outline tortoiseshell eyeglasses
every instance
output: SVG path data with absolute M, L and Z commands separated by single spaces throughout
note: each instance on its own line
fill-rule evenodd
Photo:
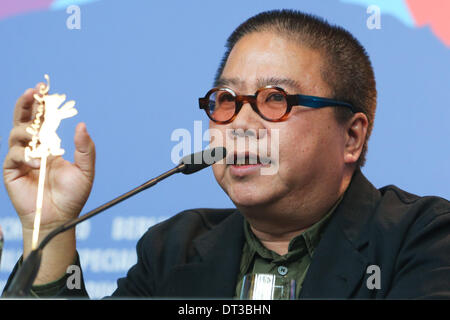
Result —
M 216 123 L 221 124 L 227 124 L 232 122 L 236 117 L 245 102 L 249 103 L 254 111 L 265 120 L 273 122 L 280 122 L 287 119 L 293 106 L 303 106 L 312 108 L 335 107 L 345 107 L 350 109 L 353 113 L 364 112 L 362 109 L 358 108 L 347 102 L 320 97 L 297 94 L 292 95 L 285 92 L 282 88 L 274 86 L 267 86 L 257 90 L 254 95 L 238 95 L 231 89 L 224 87 L 217 87 L 210 90 L 203 98 L 199 98 L 199 107 L 205 111 L 210 119 Z

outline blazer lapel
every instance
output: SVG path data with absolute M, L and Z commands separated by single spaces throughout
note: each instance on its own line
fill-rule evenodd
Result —
M 235 290 L 242 252 L 242 248 L 245 240 L 243 229 L 243 218 L 241 214 L 236 211 L 210 231 L 201 236 L 194 241 L 195 246 L 199 254 L 199 261 L 178 266 L 173 269 L 164 288 L 165 296 L 182 297 L 214 298 L 233 297 Z
M 379 191 L 364 177 L 360 171 L 356 171 L 349 187 L 341 202 L 332 216 L 316 249 L 300 294 L 300 298 L 349 298 L 364 278 L 368 262 L 365 256 L 361 251 L 368 243 L 367 228 L 380 196 Z M 243 245 L 245 240 L 242 215 L 236 211 L 210 231 L 195 240 L 195 247 L 199 253 L 197 261 L 174 267 L 161 291 L 163 296 L 201 298 L 230 298 L 234 297 Z
M 367 262 L 364 257 L 356 250 L 335 224 L 330 222 L 329 227 L 314 253 L 313 259 L 310 265 L 300 294 L 300 298 L 341 298 L 345 299 L 350 297 L 353 290 L 363 278 L 364 272 L 367 267 Z
M 300 298 L 350 298 L 355 290 L 364 278 L 368 262 L 366 256 L 360 251 L 368 244 L 367 228 L 380 196 L 379 192 L 364 176 L 358 169 L 355 173 L 351 183 L 341 203 L 336 209 L 316 249 L 301 291 Z

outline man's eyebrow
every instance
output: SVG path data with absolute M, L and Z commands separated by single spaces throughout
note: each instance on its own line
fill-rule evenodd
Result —
M 269 78 L 261 78 L 257 79 L 256 84 L 256 88 L 261 88 L 269 85 L 278 86 L 284 87 L 285 86 L 289 87 L 294 90 L 298 93 L 303 92 L 302 87 L 299 82 L 295 80 L 290 78 L 285 78 L 271 77 Z M 220 77 L 215 83 L 215 87 L 226 86 L 231 86 L 241 88 L 245 87 L 245 82 L 238 78 L 224 78 Z
M 224 78 L 220 77 L 215 83 L 216 88 L 217 87 L 224 86 L 229 86 L 231 85 L 237 87 L 241 87 L 244 83 L 245 82 L 237 78 Z
M 298 91 L 295 93 L 298 93 L 303 92 L 302 87 L 299 82 L 293 79 L 289 78 L 282 78 L 272 77 L 270 78 L 263 78 L 257 79 L 257 87 L 259 88 L 264 87 L 270 85 L 284 87 L 282 86 L 287 86 Z

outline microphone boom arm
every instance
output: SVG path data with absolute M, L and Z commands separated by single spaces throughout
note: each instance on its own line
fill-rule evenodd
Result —
M 36 249 L 32 250 L 26 260 L 25 260 L 7 289 L 4 294 L 4 297 L 25 297 L 29 295 L 30 290 L 39 270 L 43 250 L 50 240 L 59 234 L 64 232 L 74 227 L 78 224 L 121 202 L 136 194 L 153 186 L 162 180 L 178 172 L 182 172 L 186 166 L 186 164 L 182 163 L 176 167 L 150 180 L 128 192 L 119 196 L 112 200 L 94 209 L 78 218 L 74 219 L 63 224 L 50 232 L 42 241 Z
M 74 227 L 78 224 L 123 201 L 136 194 L 153 186 L 159 182 L 176 173 L 181 172 L 187 174 L 191 174 L 209 166 L 213 163 L 222 160 L 226 154 L 226 149 L 222 147 L 218 147 L 211 150 L 214 162 L 208 163 L 203 160 L 206 150 L 183 157 L 179 165 L 172 169 L 148 181 L 126 193 L 121 195 L 110 201 L 96 208 L 81 216 L 65 223 L 53 230 L 45 237 L 36 249 L 32 250 L 19 269 L 6 290 L 4 292 L 3 297 L 24 297 L 29 296 L 30 290 L 39 270 L 43 250 L 50 240 L 59 234 L 68 230 Z M 201 153 L 202 159 L 202 163 L 196 163 L 192 160 Z

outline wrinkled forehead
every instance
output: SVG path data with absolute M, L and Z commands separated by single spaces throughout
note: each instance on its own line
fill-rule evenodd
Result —
M 224 66 L 222 73 L 215 83 L 216 86 L 225 86 L 244 94 L 253 94 L 257 89 L 269 85 L 273 85 L 281 87 L 290 93 L 299 93 L 315 95 L 323 94 L 328 91 L 328 85 L 323 81 L 322 74 L 324 60 L 319 50 L 304 46 L 276 34 L 267 33 L 253 33 L 245 36 L 237 42 L 231 51 Z

